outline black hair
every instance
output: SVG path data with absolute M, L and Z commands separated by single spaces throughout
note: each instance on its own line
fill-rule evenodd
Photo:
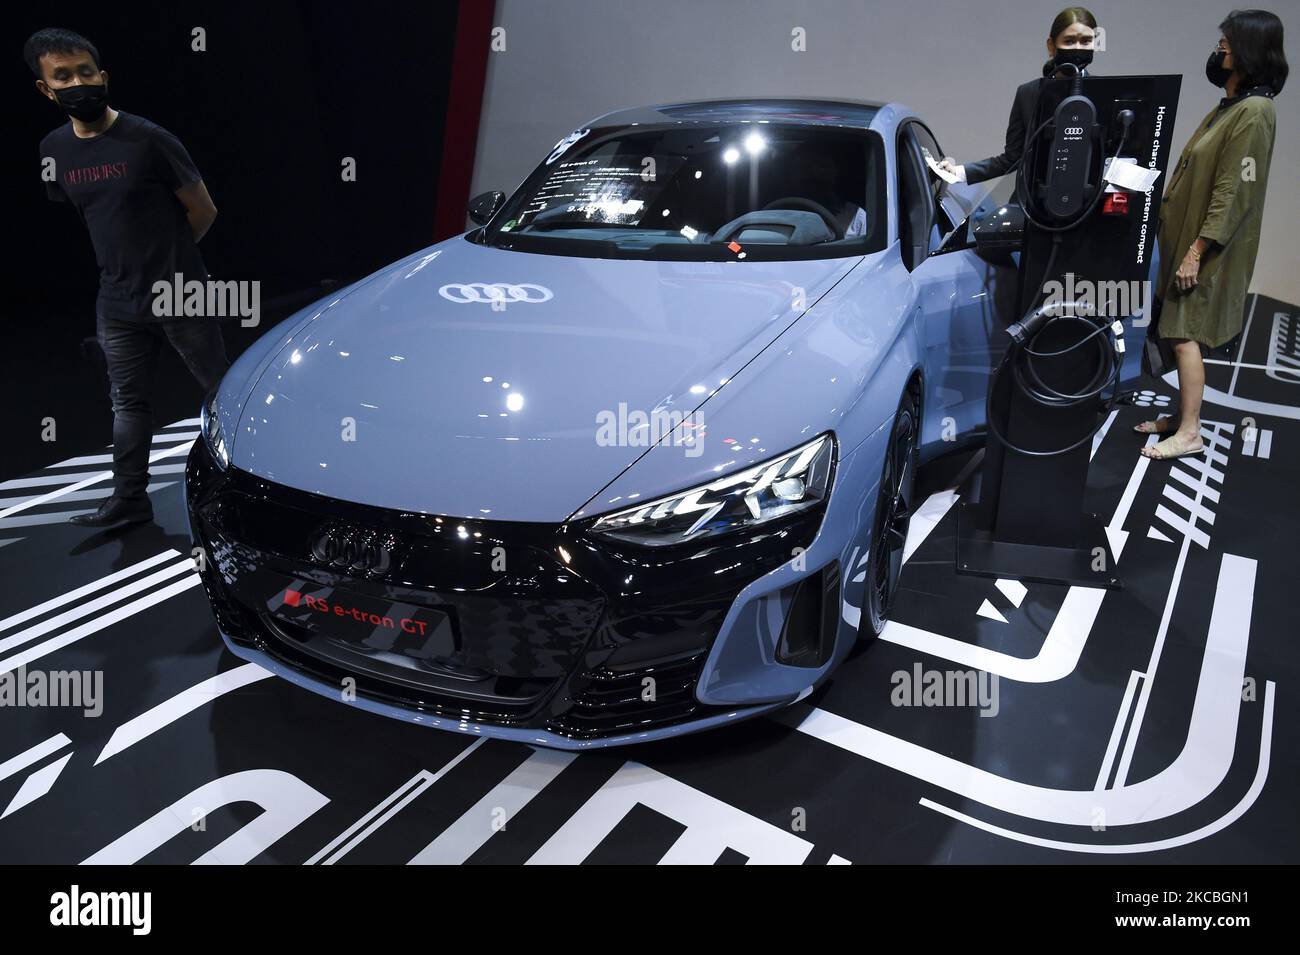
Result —
M 75 32 L 59 28 L 44 28 L 32 34 L 23 45 L 23 58 L 38 79 L 44 79 L 40 61 L 42 56 L 49 53 L 57 53 L 70 54 L 82 51 L 88 52 L 98 68 L 101 64 L 98 49 L 85 37 Z
M 1281 91 L 1290 72 L 1283 49 L 1283 24 L 1275 14 L 1264 10 L 1235 10 L 1218 26 L 1230 44 L 1234 67 L 1243 77 L 1242 90 L 1265 84 L 1276 93 Z
M 1097 22 L 1090 10 L 1080 6 L 1075 6 L 1062 9 L 1053 20 L 1049 30 L 1049 39 L 1055 42 L 1057 37 L 1065 30 L 1076 23 L 1081 23 L 1093 29 L 1097 29 Z

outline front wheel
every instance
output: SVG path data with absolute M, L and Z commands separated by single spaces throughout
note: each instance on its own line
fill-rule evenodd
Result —
M 901 400 L 894 421 L 886 451 L 872 532 L 870 560 L 867 571 L 867 595 L 859 631 L 863 637 L 873 638 L 881 632 L 889 616 L 902 567 L 903 554 L 914 503 L 915 476 L 918 465 L 919 400 L 910 388 Z

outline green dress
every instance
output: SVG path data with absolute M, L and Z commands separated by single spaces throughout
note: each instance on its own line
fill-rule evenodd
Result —
M 1160 267 L 1156 294 L 1163 302 L 1158 331 L 1162 338 L 1190 339 L 1212 348 L 1232 340 L 1242 329 L 1244 304 L 1255 263 L 1276 122 L 1274 103 L 1269 96 L 1252 95 L 1210 112 L 1193 133 L 1169 179 L 1162 206 L 1159 235 Z M 1187 292 L 1179 290 L 1174 276 L 1187 250 L 1199 235 L 1213 242 L 1201 258 L 1197 285 Z

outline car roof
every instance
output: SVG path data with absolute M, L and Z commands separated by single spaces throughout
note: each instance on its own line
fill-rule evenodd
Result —
M 877 102 L 852 100 L 807 98 L 749 98 L 694 101 L 630 108 L 610 112 L 591 121 L 591 126 L 644 124 L 762 122 L 781 122 L 847 126 L 869 128 L 885 104 Z

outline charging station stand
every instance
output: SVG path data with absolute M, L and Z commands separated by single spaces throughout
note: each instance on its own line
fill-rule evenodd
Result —
M 1037 457 L 1010 450 L 990 432 L 986 447 L 978 502 L 964 502 L 958 506 L 956 570 L 962 574 L 1107 588 L 1122 586 L 1101 518 L 1083 510 L 1091 441 L 1063 454 Z M 1072 273 L 1077 281 L 1141 283 L 1148 279 L 1155 250 L 1157 229 L 1181 76 L 1089 77 L 1083 79 L 1083 93 L 1095 106 L 1103 158 L 1113 156 L 1122 136 L 1117 117 L 1123 109 L 1135 114 L 1120 156 L 1134 158 L 1140 166 L 1162 171 L 1149 194 L 1130 193 L 1123 214 L 1103 214 L 1100 209 L 1076 228 L 1063 234 L 1051 277 L 1044 274 L 1053 242 L 1052 234 L 1027 223 L 1020 253 L 1020 283 L 1016 315 L 1022 316 L 1033 306 L 1045 281 Z M 1091 405 L 1060 409 L 1047 408 L 1021 393 L 1007 374 L 994 382 L 993 405 L 1000 431 L 1014 444 L 1031 450 L 1061 448 L 1073 443 L 1096 427 L 1096 411 Z M 1086 382 L 1097 370 L 1065 355 L 1042 366 L 1060 389 L 1068 392 Z M 1044 80 L 1033 128 L 1038 129 L 1070 93 L 1070 80 Z M 1051 350 L 1065 349 L 1079 338 L 1072 329 L 1048 326 L 1037 344 Z M 1039 168 L 1020 170 L 1031 189 L 1041 189 L 1051 159 L 1048 148 L 1038 150 Z

